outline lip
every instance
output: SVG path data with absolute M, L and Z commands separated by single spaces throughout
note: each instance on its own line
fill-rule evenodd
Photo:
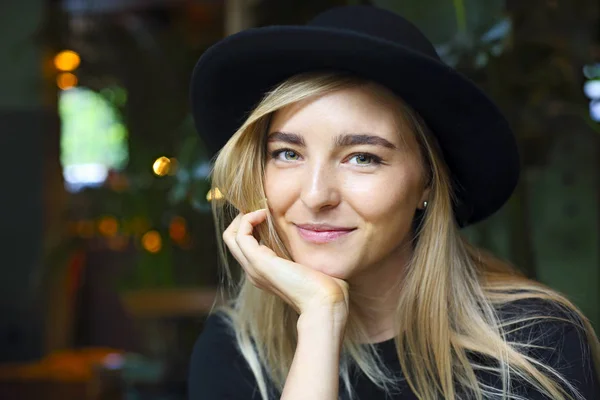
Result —
M 305 240 L 309 242 L 319 244 L 332 242 L 347 236 L 353 232 L 356 228 L 339 227 L 325 224 L 304 224 L 296 226 L 300 236 Z

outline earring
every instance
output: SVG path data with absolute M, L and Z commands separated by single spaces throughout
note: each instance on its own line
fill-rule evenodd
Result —
M 427 208 L 428 202 L 426 201 L 423 202 L 423 207 L 424 209 Z

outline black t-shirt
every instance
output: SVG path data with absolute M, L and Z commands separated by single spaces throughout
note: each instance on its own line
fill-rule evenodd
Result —
M 189 391 L 189 400 L 261 400 L 254 377 L 245 360 L 237 349 L 233 333 L 221 314 L 216 313 L 208 317 L 203 330 L 195 345 L 191 359 L 188 385 Z M 551 348 L 530 350 L 529 355 L 556 369 L 576 387 L 586 400 L 600 400 L 600 387 L 591 357 L 589 345 L 582 331 L 570 323 L 553 321 L 541 323 L 520 333 L 523 340 Z M 394 339 L 375 344 L 386 365 L 400 380 L 398 391 L 391 398 L 385 394 L 361 373 L 355 373 L 353 386 L 359 399 L 378 400 L 416 400 L 417 398 L 403 378 L 396 352 Z M 530 400 L 550 400 L 532 388 L 515 382 L 513 386 L 518 394 Z M 498 376 L 478 371 L 477 375 L 480 380 L 496 388 L 501 389 L 501 382 Z M 343 387 L 340 383 L 340 395 L 344 398 Z

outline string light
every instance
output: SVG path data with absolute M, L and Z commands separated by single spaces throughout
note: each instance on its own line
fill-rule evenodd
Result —
M 57 86 L 62 90 L 66 90 L 76 86 L 78 82 L 78 80 L 76 76 L 72 73 L 68 72 L 64 72 L 59 74 L 56 79 Z
M 224 198 L 223 194 L 222 194 L 218 188 L 213 189 L 215 190 L 210 190 L 207 194 L 206 198 L 209 202 L 213 200 L 220 200 Z
M 164 176 L 168 174 L 171 168 L 171 160 L 168 158 L 163 156 L 156 159 L 153 165 L 153 172 L 158 176 Z
M 160 251 L 162 247 L 162 239 L 160 235 L 157 231 L 153 230 L 149 231 L 142 236 L 141 242 L 144 249 L 151 253 L 156 253 Z
M 116 218 L 108 216 L 109 217 L 104 217 L 99 221 L 98 226 L 98 231 L 103 235 L 109 237 L 113 237 L 117 235 L 118 229 L 118 223 Z
M 63 50 L 57 54 L 54 58 L 54 65 L 58 70 L 67 72 L 74 71 L 80 64 L 81 60 L 79 54 L 71 50 Z
M 169 228 L 169 234 L 171 238 L 176 242 L 183 242 L 187 235 L 187 231 L 186 222 L 182 217 L 174 217 L 171 221 Z

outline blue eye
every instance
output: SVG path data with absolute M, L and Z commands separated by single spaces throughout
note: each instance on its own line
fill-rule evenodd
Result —
M 355 160 L 357 161 L 353 164 L 359 165 L 363 165 L 380 164 L 382 160 L 378 157 L 374 155 L 366 153 L 360 153 L 352 156 L 351 156 L 350 160 L 356 159 Z
M 287 161 L 295 161 L 299 159 L 299 154 L 294 151 L 290 149 L 280 149 L 272 152 L 271 155 L 272 158 Z M 283 155 L 283 158 L 280 157 L 280 155 Z
M 288 150 L 284 152 L 283 153 L 286 160 L 295 160 L 299 157 L 297 153 L 292 150 Z

